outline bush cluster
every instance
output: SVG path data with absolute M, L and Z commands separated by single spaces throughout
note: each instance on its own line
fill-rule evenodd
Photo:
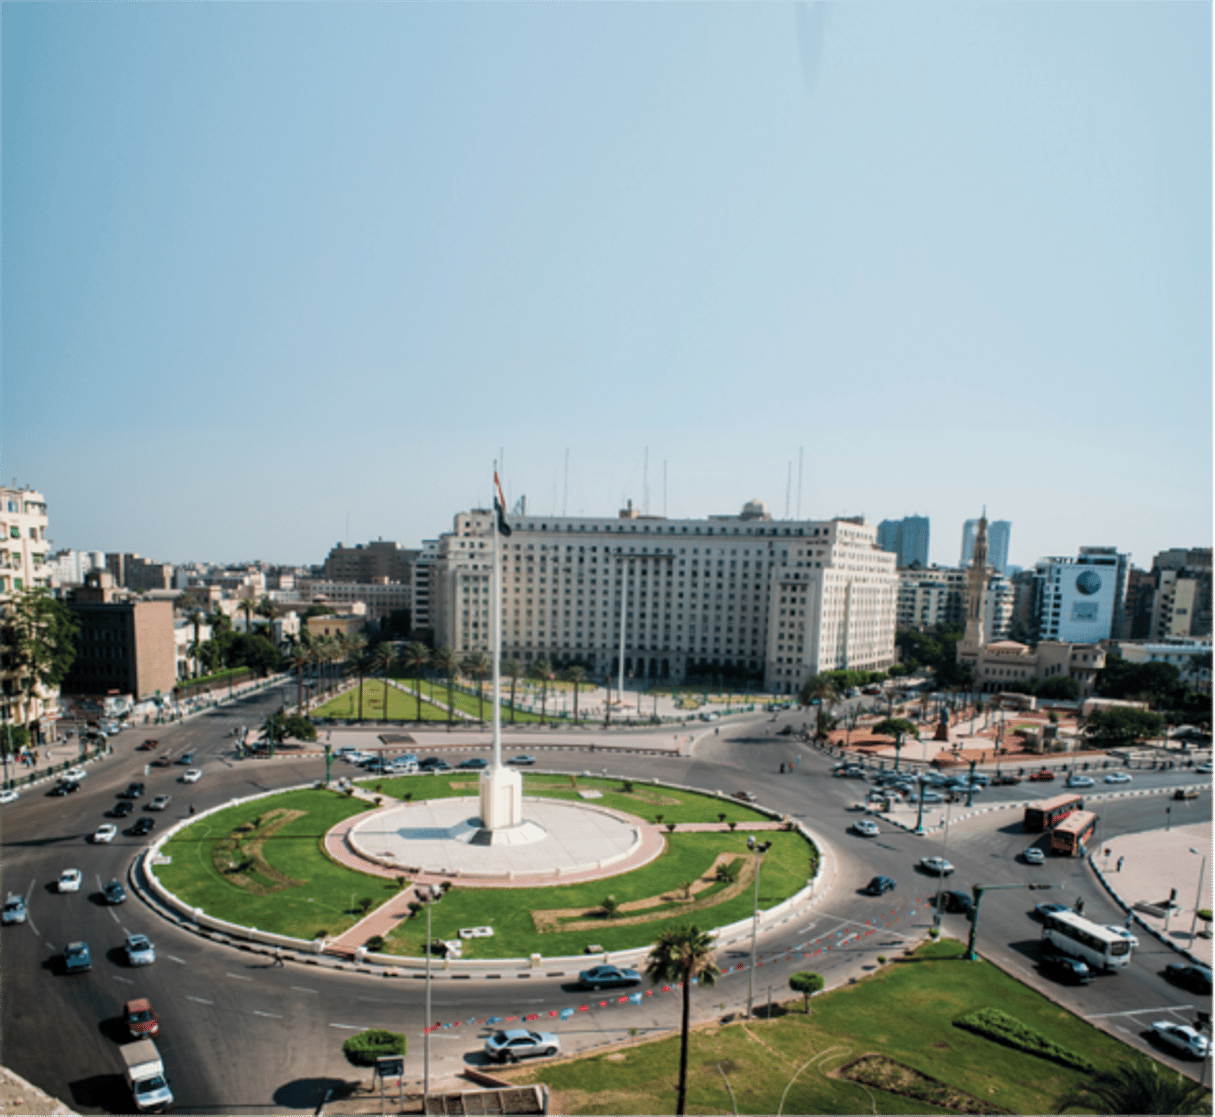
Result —
M 404 1035 L 381 1029 L 370 1029 L 348 1038 L 343 1044 L 343 1052 L 348 1061 L 354 1065 L 366 1067 L 375 1066 L 377 1058 L 406 1054 L 406 1039 Z
M 982 1008 L 971 1011 L 954 1021 L 955 1025 L 1000 1043 L 1078 1070 L 1090 1072 L 1095 1068 L 1089 1059 L 1052 1041 L 1018 1020 L 999 1010 L 992 1008 Z

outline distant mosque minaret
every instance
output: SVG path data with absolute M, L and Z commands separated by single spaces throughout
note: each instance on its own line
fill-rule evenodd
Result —
M 984 600 L 989 579 L 992 572 L 987 563 L 988 551 L 986 510 L 984 506 L 982 515 L 978 522 L 972 561 L 968 569 L 968 608 L 965 635 L 957 647 L 957 661 L 975 666 L 986 641 L 984 625 Z

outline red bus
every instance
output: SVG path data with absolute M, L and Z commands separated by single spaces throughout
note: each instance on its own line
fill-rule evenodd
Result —
M 1076 810 L 1051 831 L 1050 841 L 1051 853 L 1073 856 L 1083 853 L 1083 847 L 1092 837 L 1097 821 L 1097 815 L 1091 811 Z
M 1048 799 L 1031 803 L 1025 807 L 1023 826 L 1026 831 L 1040 832 L 1052 829 L 1075 811 L 1083 808 L 1083 798 L 1074 794 L 1062 794 Z

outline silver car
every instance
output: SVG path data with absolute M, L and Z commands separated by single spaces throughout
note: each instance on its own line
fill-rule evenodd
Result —
M 515 1062 L 522 1058 L 537 1056 L 551 1056 L 560 1053 L 560 1042 L 558 1036 L 552 1033 L 531 1031 L 526 1029 L 513 1029 L 497 1032 L 487 1039 L 484 1046 L 485 1053 L 489 1058 L 501 1062 Z
M 134 966 L 150 965 L 155 962 L 155 951 L 153 945 L 144 934 L 129 934 L 125 940 L 124 947 L 129 965 Z
M 6 924 L 15 923 L 25 923 L 27 916 L 26 907 L 22 895 L 9 893 L 0 912 L 0 923 Z

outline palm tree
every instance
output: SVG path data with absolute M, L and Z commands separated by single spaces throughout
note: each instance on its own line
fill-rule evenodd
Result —
M 407 646 L 402 656 L 402 662 L 408 667 L 413 669 L 415 680 L 415 692 L 417 703 L 417 720 L 420 724 L 422 720 L 420 683 L 422 672 L 430 661 L 430 651 L 422 642 L 414 641 Z
M 435 668 L 444 672 L 447 677 L 447 689 L 448 723 L 449 729 L 453 719 L 453 694 L 454 676 L 458 663 L 455 653 L 449 646 L 444 645 L 436 649 L 431 657 L 431 663 Z
M 483 709 L 483 680 L 492 673 L 492 664 L 487 655 L 482 651 L 478 650 L 468 654 L 461 663 L 461 671 L 478 681 L 479 719 L 484 724 Z
M 358 670 L 358 661 L 366 651 L 368 643 L 368 637 L 362 633 L 355 633 L 339 637 L 339 644 L 342 650 L 344 663 L 343 678 L 347 675 L 351 669 Z
M 547 692 L 548 683 L 554 676 L 554 671 L 551 663 L 546 657 L 540 656 L 532 666 L 532 675 L 543 682 L 542 691 L 541 725 L 545 724 Z
M 705 987 L 714 985 L 718 970 L 714 955 L 714 945 L 712 937 L 694 925 L 682 925 L 664 932 L 660 935 L 647 960 L 646 973 L 654 984 L 678 982 L 682 984 L 682 1006 L 680 1060 L 676 1115 L 680 1117 L 685 1113 L 690 1005 L 690 991 L 693 979 Z
M 588 680 L 588 674 L 585 668 L 575 663 L 565 671 L 565 678 L 574 684 L 574 725 L 578 725 L 578 707 L 579 687 Z
M 266 636 L 273 644 L 273 623 L 278 613 L 277 605 L 268 595 L 264 595 L 260 600 L 253 611 L 258 615 L 265 618 L 267 622 L 267 629 Z
M 315 661 L 315 653 L 309 645 L 300 644 L 291 651 L 287 658 L 288 667 L 297 670 L 298 696 L 298 712 L 300 716 L 304 716 L 304 686 L 303 682 L 304 670 Z
M 511 681 L 510 702 L 510 723 L 514 725 L 515 717 L 515 696 L 517 679 L 523 672 L 523 666 L 517 658 L 511 657 L 501 664 L 501 670 L 509 676 Z
M 194 641 L 191 650 L 191 655 L 194 660 L 194 678 L 199 677 L 199 649 L 201 648 L 200 631 L 203 615 L 196 606 L 186 614 L 188 622 L 194 627 Z
M 387 724 L 388 716 L 388 676 L 395 659 L 391 642 L 382 642 L 372 649 L 370 655 L 370 665 L 372 669 L 382 674 L 384 691 L 383 700 L 383 721 Z
M 367 652 L 367 638 L 361 634 L 354 634 L 347 639 L 346 647 L 347 657 L 358 677 L 358 722 L 363 721 L 363 697 L 364 677 L 368 667 L 370 658 Z
M 816 737 L 822 730 L 822 713 L 830 713 L 830 709 L 840 697 L 839 686 L 835 680 L 825 674 L 817 674 L 806 680 L 799 692 L 799 702 L 803 705 L 811 705 L 815 700 L 819 703 L 816 718 Z
M 237 608 L 244 612 L 246 621 L 246 632 L 251 633 L 251 614 L 257 607 L 257 603 L 250 595 L 244 595 L 238 602 Z
M 910 736 L 918 740 L 920 735 L 917 727 L 907 719 L 899 718 L 886 718 L 876 724 L 872 728 L 872 732 L 877 734 L 894 737 L 896 754 L 895 765 L 895 770 L 898 771 L 901 750 L 905 742 L 905 737 Z
M 1076 1088 L 1061 1100 L 1057 1112 L 1061 1113 L 1069 1107 L 1078 1106 L 1108 1114 L 1191 1114 L 1210 1111 L 1209 1093 L 1205 1088 L 1158 1064 L 1142 1061 L 1136 1061 L 1119 1069 L 1095 1074 L 1089 1082 Z

